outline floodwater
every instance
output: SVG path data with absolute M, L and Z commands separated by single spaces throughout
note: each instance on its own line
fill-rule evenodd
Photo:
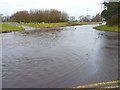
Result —
M 102 31 L 98 31 L 92 28 L 97 25 L 83 25 L 81 26 L 74 26 L 66 27 L 65 26 L 63 30 L 58 30 L 44 31 L 40 30 L 20 32 L 16 32 L 1 34 L 2 40 L 2 87 L 5 88 L 70 88 L 75 86 L 105 81 L 116 80 L 118 79 L 118 46 L 118 33 L 106 32 Z

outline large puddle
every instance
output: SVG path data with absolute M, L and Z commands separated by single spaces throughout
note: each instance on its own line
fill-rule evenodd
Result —
M 38 30 L 34 31 L 6 33 L 7 34 L 1 34 L 2 38 L 2 84 L 3 88 L 56 88 L 60 88 L 74 87 L 72 86 L 87 84 L 96 82 L 114 80 L 118 78 L 118 63 L 118 51 L 117 53 L 118 46 L 118 42 L 117 33 L 98 31 L 97 31 L 91 28 L 97 25 L 84 25 L 82 26 L 76 26 L 66 27 L 62 30 L 42 31 Z

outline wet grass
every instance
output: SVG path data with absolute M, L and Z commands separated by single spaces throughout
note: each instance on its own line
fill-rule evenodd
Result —
M 43 23 L 45 24 L 41 23 L 26 23 L 22 25 L 33 27 L 36 28 L 46 28 L 57 27 L 60 26 L 58 27 L 66 26 L 68 24 L 66 23 Z
M 99 22 L 75 22 L 76 24 L 86 25 L 93 24 L 97 24 Z M 74 23 L 74 22 L 73 22 L 73 23 Z
M 105 31 L 118 32 L 120 32 L 120 26 L 116 25 L 117 26 L 113 26 L 101 25 L 102 26 L 97 26 L 93 28 L 95 29 Z
M 26 23 L 21 25 L 23 25 L 32 27 L 37 28 L 47 28 L 60 27 L 69 26 L 82 25 L 92 24 L 96 24 L 96 22 L 63 22 L 61 23 Z
M 20 31 L 25 30 L 21 27 L 13 26 L 14 25 L 8 24 L 0 24 L 0 33 L 5 33 L 15 31 Z

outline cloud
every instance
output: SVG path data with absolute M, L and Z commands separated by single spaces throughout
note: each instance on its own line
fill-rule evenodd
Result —
M 76 16 L 82 15 L 80 14 L 86 15 L 86 10 L 88 10 L 88 13 L 91 15 L 95 15 L 95 14 L 100 12 L 100 3 L 104 1 L 102 0 L 1 0 L 0 7 L 0 11 L 1 11 L 0 13 L 2 13 L 6 15 L 9 15 L 15 13 L 17 11 L 23 10 L 38 9 L 51 9 L 51 8 L 60 10 L 65 11 L 71 15 Z

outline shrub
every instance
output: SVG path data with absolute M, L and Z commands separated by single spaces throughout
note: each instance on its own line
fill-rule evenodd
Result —
M 111 19 L 107 20 L 107 25 L 120 25 L 119 19 L 120 15 L 120 14 L 118 14 L 113 16 L 112 15 Z

